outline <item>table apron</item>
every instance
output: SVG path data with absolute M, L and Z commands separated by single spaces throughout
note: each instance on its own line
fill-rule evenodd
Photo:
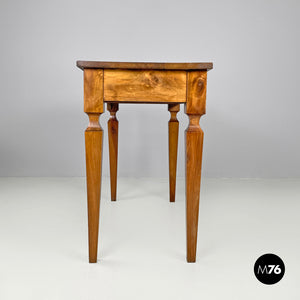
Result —
M 181 71 L 142 70 L 132 70 L 110 69 L 104 69 L 103 92 L 103 98 L 104 102 L 145 103 L 185 103 L 187 96 L 187 71 Z

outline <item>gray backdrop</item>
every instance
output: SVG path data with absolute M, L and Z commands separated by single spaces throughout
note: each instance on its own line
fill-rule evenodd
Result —
M 202 118 L 201 125 L 205 132 L 203 172 L 206 177 L 291 177 L 300 176 L 299 91 L 299 54 L 300 2 L 296 0 L 272 1 L 187 1 L 156 0 L 148 1 L 93 1 L 89 0 L 81 1 L 52 0 L 6 1 L 0 2 L 0 36 L 1 40 L 0 71 L 0 139 L 0 176 L 81 176 L 85 175 L 84 158 L 84 131 L 89 121 L 83 111 L 82 71 L 75 67 L 75 60 L 149 61 L 182 62 L 214 61 L 214 68 L 208 75 L 207 115 Z M 120 122 L 119 139 L 119 176 L 153 176 L 168 177 L 167 125 L 169 117 L 166 105 L 127 105 L 120 105 L 118 116 Z M 187 126 L 187 119 L 181 106 L 178 166 L 178 176 L 184 176 L 184 131 Z M 108 152 L 107 133 L 104 138 L 103 174 L 108 176 Z M 107 111 L 101 118 L 102 126 L 106 132 L 108 115 Z

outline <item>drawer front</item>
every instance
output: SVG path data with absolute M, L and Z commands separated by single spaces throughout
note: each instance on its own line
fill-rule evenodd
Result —
M 186 102 L 186 71 L 172 71 L 150 70 L 131 70 L 109 69 L 104 69 L 104 102 L 112 102 L 116 101 L 121 102 L 127 102 L 176 103 L 182 103 Z

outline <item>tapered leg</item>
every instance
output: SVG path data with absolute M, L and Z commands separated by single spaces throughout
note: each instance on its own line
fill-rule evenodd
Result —
M 89 125 L 85 132 L 86 164 L 88 214 L 89 248 L 89 263 L 97 263 L 98 234 L 99 226 L 99 212 L 100 206 L 101 184 L 102 152 L 103 131 L 99 123 L 99 116 L 104 112 L 103 101 L 103 70 L 99 69 L 84 69 L 84 112 L 89 116 Z
M 186 207 L 187 253 L 187 262 L 196 262 L 197 239 L 198 223 L 200 189 L 201 173 L 202 157 L 203 141 L 203 132 L 199 124 L 200 118 L 205 112 L 206 88 L 207 71 L 193 71 L 188 73 L 187 81 L 188 85 L 187 92 L 187 101 L 185 107 L 185 111 L 189 118 L 189 125 L 185 132 L 186 154 Z
M 170 118 L 168 126 L 169 140 L 169 186 L 170 202 L 175 202 L 176 180 L 177 157 L 178 147 L 178 137 L 179 123 L 176 116 L 178 112 L 180 109 L 180 104 L 169 104 L 168 109 L 170 113 Z
M 118 103 L 107 103 L 107 108 L 109 112 L 110 110 L 110 118 L 108 122 L 108 128 L 109 148 L 110 170 L 110 174 L 111 194 L 111 201 L 116 201 L 117 187 L 117 175 L 118 153 L 118 121 L 116 117 L 116 113 L 118 110 Z
M 100 114 L 96 113 L 89 114 L 90 124 L 85 133 L 86 162 L 87 193 L 88 205 L 88 220 L 89 242 L 89 263 L 96 263 L 97 261 L 98 233 L 99 225 L 99 212 L 100 206 L 101 184 L 102 155 L 102 148 L 103 132 L 98 122 L 99 115 Z
M 194 127 L 190 125 L 185 133 L 186 145 L 186 199 L 187 241 L 187 262 L 196 262 L 197 235 L 198 225 L 199 201 L 200 190 L 201 170 L 202 155 L 203 141 L 203 131 L 198 127 Z M 194 122 L 194 120 L 190 118 L 190 122 Z M 199 123 L 199 116 L 198 121 Z

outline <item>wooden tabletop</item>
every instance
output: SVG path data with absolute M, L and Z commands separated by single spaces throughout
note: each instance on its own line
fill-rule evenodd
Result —
M 213 63 L 209 62 L 205 62 L 183 63 L 164 63 L 142 62 L 114 62 L 92 61 L 77 61 L 76 66 L 83 70 L 86 68 L 91 69 L 133 69 L 168 70 L 209 70 L 213 68 Z

